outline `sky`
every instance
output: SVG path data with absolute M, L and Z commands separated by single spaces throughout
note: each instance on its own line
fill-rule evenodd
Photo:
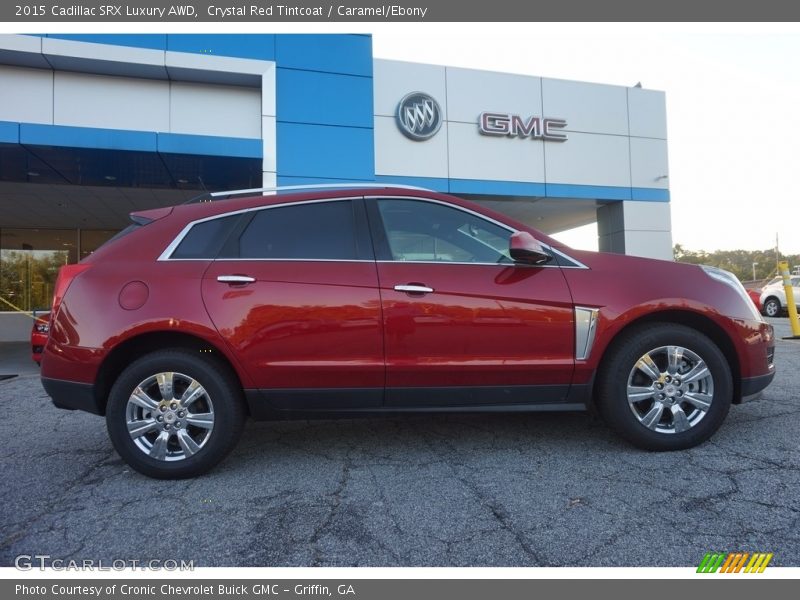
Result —
M 780 250 L 800 254 L 800 24 L 759 25 L 587 24 L 536 24 L 524 23 L 382 28 L 373 33 L 373 52 L 376 57 L 630 86 L 640 81 L 644 88 L 666 91 L 673 242 L 695 250 L 774 248 L 777 232 Z M 560 236 L 569 245 L 596 250 L 596 227 L 591 225 Z
M 641 82 L 644 88 L 666 91 L 673 242 L 693 250 L 774 248 L 777 235 L 783 253 L 800 253 L 800 32 L 800 24 L 731 24 L 477 23 L 473 24 L 409 23 L 243 23 L 205 24 L 149 23 L 104 24 L 42 23 L 34 28 L 42 32 L 201 32 L 372 33 L 374 57 L 629 86 Z M 594 225 L 561 235 L 562 240 L 575 247 L 591 249 L 598 247 Z M 31 27 L 4 25 L 0 32 L 24 32 Z

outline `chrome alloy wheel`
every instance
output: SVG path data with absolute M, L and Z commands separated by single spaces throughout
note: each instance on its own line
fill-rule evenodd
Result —
M 711 372 L 700 356 L 688 349 L 680 346 L 661 346 L 650 351 L 639 358 L 630 372 L 627 383 L 627 397 L 630 408 L 640 423 L 649 429 L 659 433 L 670 434 L 685 432 L 695 426 L 705 417 L 713 401 L 714 385 Z
M 190 457 L 198 452 L 208 441 L 214 426 L 214 410 L 210 396 L 200 383 L 187 375 L 175 372 L 161 372 L 147 378 L 139 383 L 129 397 L 126 407 L 127 430 L 135 444 L 145 455 L 160 461 L 179 461 Z

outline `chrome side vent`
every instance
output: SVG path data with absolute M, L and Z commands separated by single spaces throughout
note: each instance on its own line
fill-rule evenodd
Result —
M 595 308 L 579 307 L 575 307 L 575 356 L 576 360 L 586 360 L 590 354 L 594 342 L 599 309 Z

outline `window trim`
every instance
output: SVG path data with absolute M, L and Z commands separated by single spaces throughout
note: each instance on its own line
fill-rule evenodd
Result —
M 369 232 L 374 247 L 375 243 L 375 229 L 379 228 L 385 237 L 382 221 L 377 226 L 370 217 L 371 208 L 368 201 L 383 199 L 412 200 L 443 205 L 469 214 L 499 226 L 513 233 L 520 231 L 502 222 L 481 213 L 459 205 L 428 197 L 397 195 L 357 195 L 348 197 L 324 198 L 287 202 L 265 206 L 260 206 L 226 212 L 192 221 L 187 224 L 157 258 L 156 262 L 179 261 L 206 261 L 210 260 L 229 261 L 314 262 L 361 262 L 454 265 L 492 266 L 504 268 L 515 266 L 526 266 L 519 263 L 478 263 L 474 262 L 462 263 L 438 261 L 409 261 L 377 260 L 377 253 L 373 252 L 376 259 L 285 259 L 263 258 L 172 258 L 171 255 L 194 225 L 215 219 L 241 214 L 289 206 L 348 200 L 351 201 L 364 200 Z M 528 265 L 537 268 L 590 269 L 585 264 L 546 243 L 541 243 L 542 247 L 572 264 L 568 265 L 558 264 Z
M 527 265 L 519 263 L 492 263 L 470 262 L 430 261 L 404 261 L 377 259 L 376 263 L 411 264 L 462 265 L 485 266 L 492 266 L 506 268 L 514 266 L 525 266 L 539 268 L 590 269 L 586 265 L 546 243 L 540 242 L 543 248 L 552 253 L 573 264 L 570 265 L 553 264 L 535 265 Z M 416 196 L 390 196 L 383 195 L 379 196 L 364 196 L 365 200 L 379 200 L 383 199 L 404 200 L 412 200 L 443 205 L 466 213 L 494 224 L 512 233 L 517 233 L 519 230 L 481 213 L 462 206 L 436 199 Z M 389 244 L 382 218 L 378 224 L 373 223 L 374 218 L 370 218 L 370 226 L 373 236 L 373 242 L 376 243 L 376 233 L 380 234 L 383 243 Z M 373 214 L 379 217 L 377 206 L 373 207 L 368 204 L 367 209 L 368 218 Z
M 315 262 L 319 261 L 342 262 L 373 262 L 375 261 L 362 259 L 358 260 L 342 259 L 292 259 L 270 258 L 193 258 L 172 258 L 172 255 L 184 238 L 195 225 L 216 219 L 284 207 L 340 201 L 358 201 L 362 196 L 348 197 L 326 198 L 287 202 L 266 206 L 260 206 L 237 210 L 206 217 L 189 222 L 177 235 L 158 257 L 156 262 L 177 261 L 191 261 L 226 260 L 230 261 L 239 260 Z

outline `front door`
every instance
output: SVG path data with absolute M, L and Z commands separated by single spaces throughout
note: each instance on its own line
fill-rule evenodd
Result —
M 378 274 L 382 299 L 386 355 L 388 405 L 417 406 L 553 403 L 565 401 L 574 369 L 574 326 L 571 296 L 561 270 L 556 266 L 515 265 L 508 255 L 508 243 L 513 230 L 452 205 L 426 200 L 374 198 L 367 200 L 378 256 Z

